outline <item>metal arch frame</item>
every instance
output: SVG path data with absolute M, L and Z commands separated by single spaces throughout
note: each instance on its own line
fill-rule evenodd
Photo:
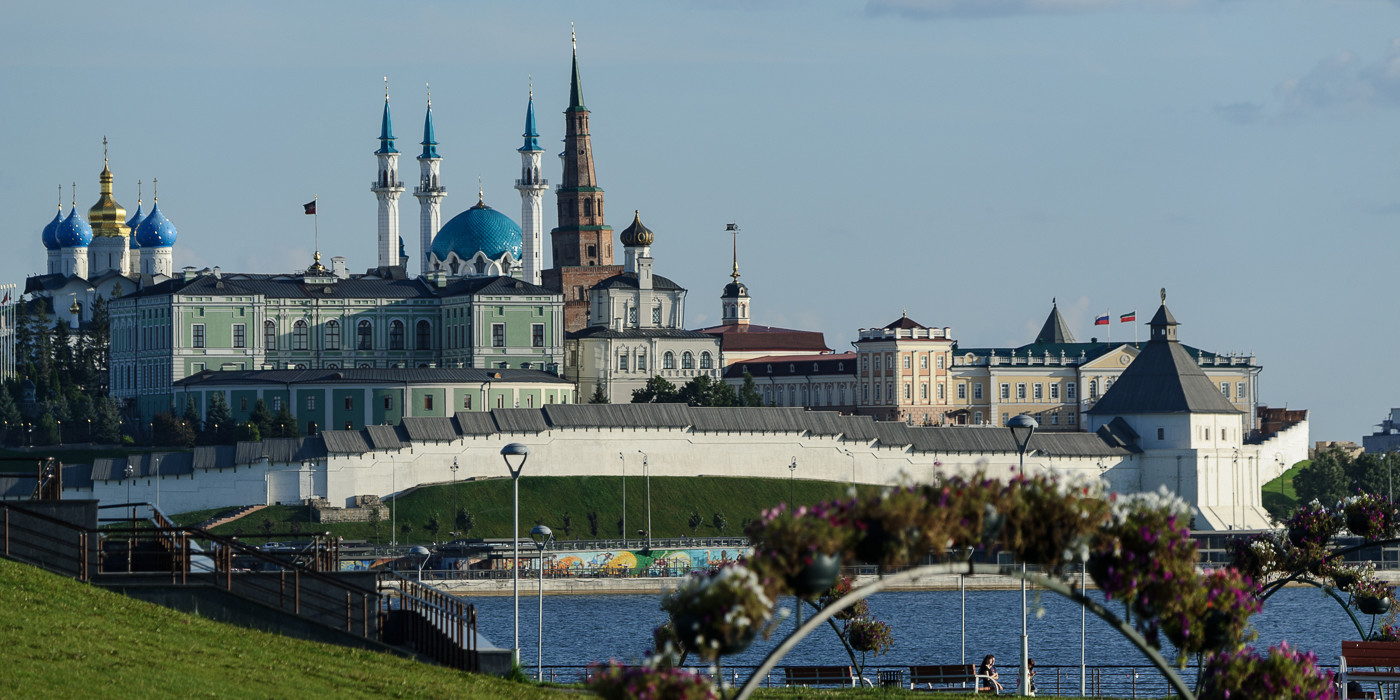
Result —
M 857 588 L 814 614 L 770 652 L 743 685 L 736 696 L 736 700 L 747 700 L 758 687 L 760 683 L 799 642 L 836 614 L 860 601 L 893 585 L 931 574 L 996 574 L 1026 581 L 1055 592 L 1079 604 L 1117 630 L 1144 654 L 1161 673 L 1183 700 L 1196 700 L 1196 696 L 1157 649 L 1129 624 L 1115 615 L 1101 604 L 1078 593 L 1064 582 L 1039 574 L 1020 572 L 1008 566 L 969 563 L 934 564 L 917 567 L 884 577 L 873 583 Z

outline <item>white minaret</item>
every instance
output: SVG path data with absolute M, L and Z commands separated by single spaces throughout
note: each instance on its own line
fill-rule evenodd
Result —
M 520 192 L 522 198 L 523 270 L 523 280 L 536 285 L 541 284 L 542 256 L 543 197 L 548 188 L 548 182 L 540 176 L 543 150 L 538 143 L 533 104 L 533 93 L 531 85 L 524 134 L 524 145 L 518 150 L 522 160 L 521 178 L 516 180 L 515 188 Z
M 441 201 L 447 194 L 446 188 L 440 185 L 440 157 L 437 151 L 431 107 L 431 98 L 429 93 L 422 145 L 424 150 L 417 158 L 420 165 L 420 182 L 414 191 L 414 196 L 420 201 L 420 274 L 425 275 L 429 274 L 429 254 L 433 237 L 441 225 Z
M 398 198 L 405 188 L 397 176 L 397 159 L 399 154 L 394 145 L 390 112 L 387 82 L 385 77 L 386 94 L 381 126 L 380 147 L 375 153 L 378 160 L 378 176 L 371 189 L 376 194 L 378 201 L 378 266 L 385 267 L 399 265 L 401 261 L 398 254 L 399 232 Z

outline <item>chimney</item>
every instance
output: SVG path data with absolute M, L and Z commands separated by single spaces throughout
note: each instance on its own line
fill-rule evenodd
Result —
M 349 275 L 346 260 L 344 256 L 336 256 L 331 258 L 332 264 L 332 275 L 337 278 L 342 279 L 348 279 Z

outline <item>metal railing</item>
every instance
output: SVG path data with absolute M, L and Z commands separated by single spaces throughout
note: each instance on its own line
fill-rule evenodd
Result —
M 476 607 L 445 592 L 393 572 L 385 572 L 380 579 L 382 611 L 388 621 L 386 634 L 442 665 L 465 671 L 478 671 L 480 667 Z

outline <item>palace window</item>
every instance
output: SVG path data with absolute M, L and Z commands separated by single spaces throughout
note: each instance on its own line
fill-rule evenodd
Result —
M 903 392 L 905 400 L 912 400 L 912 386 L 906 382 L 903 386 Z
M 389 350 L 401 350 L 405 349 L 405 330 L 404 325 L 400 320 L 395 320 L 390 323 L 389 340 Z
M 192 348 L 205 348 L 205 324 L 194 324 L 192 327 Z
M 1072 401 L 1077 400 L 1077 383 L 1071 382 L 1066 384 L 1066 399 Z
M 357 350 L 373 350 L 373 330 L 372 323 L 368 320 L 361 320 L 357 325 Z
M 544 347 L 544 324 L 532 324 L 531 329 L 531 341 L 532 347 Z
M 646 371 L 647 367 L 646 358 L 645 352 L 639 352 L 636 359 L 636 365 L 637 371 Z
M 1089 382 L 1089 399 L 1093 400 L 1098 398 L 1098 384 L 1097 379 L 1091 379 Z
M 1165 429 L 1160 427 L 1157 430 L 1157 440 L 1162 442 L 1165 438 Z
M 659 299 L 652 309 L 652 324 L 659 326 L 662 322 L 662 307 Z
M 383 406 L 384 410 L 392 410 L 393 406 L 393 400 L 391 396 L 385 396 L 383 399 Z
M 879 355 L 874 355 L 874 369 L 877 373 L 880 369 L 880 359 L 881 359 Z
M 492 347 L 505 347 L 505 326 L 501 323 L 494 323 L 491 328 L 492 338 Z
M 1224 397 L 1229 398 L 1230 396 L 1230 382 L 1220 382 L 1220 391 Z
M 628 371 L 628 357 L 625 351 L 618 356 L 618 371 Z
M 276 350 L 276 326 L 275 322 L 271 320 L 266 320 L 263 325 L 264 331 L 264 348 L 269 351 Z
M 324 346 L 326 350 L 331 350 L 336 351 L 340 350 L 340 341 L 341 337 L 340 330 L 340 323 L 336 320 L 331 320 L 326 322 L 324 327 L 325 331 L 325 337 Z
M 1058 401 L 1060 397 L 1060 385 L 1057 383 L 1052 383 L 1049 388 L 1050 390 L 1050 399 L 1054 401 Z
M 1245 399 L 1247 394 L 1245 382 L 1238 382 L 1236 389 L 1236 399 L 1241 400 Z
M 233 324 L 233 347 L 237 349 L 246 348 L 246 324 Z
M 694 358 L 691 352 L 687 351 L 682 353 L 682 369 L 686 370 L 695 369 Z
M 471 410 L 472 404 L 472 396 L 469 394 L 463 396 L 463 410 Z
M 975 400 L 979 400 L 983 399 L 983 385 L 979 383 L 973 384 L 973 397 Z
M 944 356 L 940 354 L 936 358 L 936 365 L 937 369 L 945 369 L 945 360 Z
M 1043 400 L 1043 385 L 1039 383 L 1035 383 L 1032 388 L 1033 394 L 1033 398 L 1035 401 L 1039 401 Z
M 927 355 L 920 355 L 920 369 L 928 369 L 928 359 Z
M 433 395 L 429 394 L 424 396 L 423 406 L 424 410 L 429 411 L 433 409 L 434 401 Z
M 937 396 L 938 400 L 942 401 L 946 398 L 945 393 L 945 385 L 939 384 L 937 387 Z
M 1067 421 L 1069 425 L 1075 425 L 1077 418 L 1077 412 L 1070 412 L 1068 415 L 1068 419 Z
M 675 370 L 675 357 L 673 353 L 668 351 L 663 354 L 663 369 L 670 370 Z M 771 364 L 769 367 L 769 372 L 771 375 Z
M 1024 401 L 1027 395 L 1026 390 L 1026 384 L 1022 383 L 1017 383 L 1016 388 L 1016 397 L 1018 401 Z
M 920 383 L 920 399 L 928 399 L 928 383 Z
M 909 355 L 904 355 L 902 359 L 903 360 L 902 365 L 904 369 L 909 369 L 911 366 L 911 359 Z
M 306 410 L 314 410 L 316 402 L 315 395 L 308 395 L 306 398 Z
M 983 415 L 982 411 L 974 411 L 973 425 L 981 425 L 983 422 Z
M 956 395 L 958 400 L 964 400 L 967 398 L 966 385 L 967 384 L 959 383 L 956 388 Z
M 415 348 L 419 350 L 432 350 L 432 327 L 430 322 L 426 320 L 419 320 L 416 325 L 416 337 Z
M 294 323 L 293 332 L 293 350 L 308 350 L 308 326 L 305 320 L 298 320 Z
M 1002 401 L 1010 401 L 1010 387 L 1009 383 L 1000 383 L 1000 397 Z
M 272 410 L 275 412 L 281 410 L 282 406 L 282 401 L 280 396 L 274 396 L 272 400 Z
M 713 359 L 711 354 L 707 351 L 700 354 L 700 369 L 713 369 Z

